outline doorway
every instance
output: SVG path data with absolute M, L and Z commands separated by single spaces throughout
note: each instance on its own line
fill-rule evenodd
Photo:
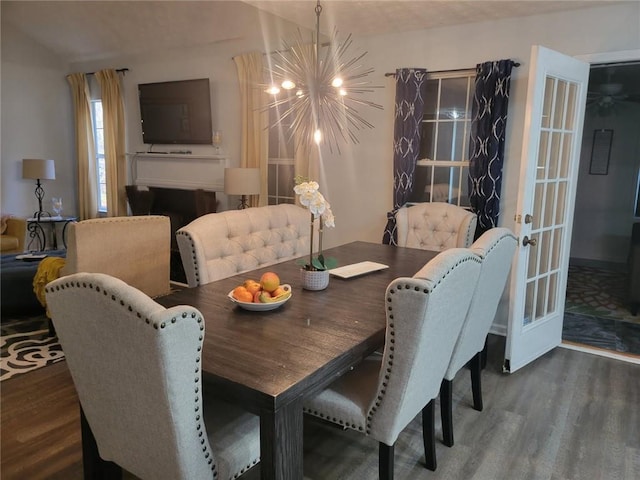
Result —
M 637 203 L 640 183 L 640 60 L 626 60 L 609 62 L 592 62 L 589 77 L 588 93 L 577 187 L 563 329 L 563 345 L 580 349 L 584 348 L 610 356 L 634 357 L 640 362 L 640 315 L 632 316 L 628 299 L 629 271 L 627 264 L 631 241 L 631 230 L 634 222 L 640 222 Z

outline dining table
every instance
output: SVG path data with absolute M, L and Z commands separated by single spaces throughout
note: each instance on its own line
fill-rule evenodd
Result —
M 303 259 L 291 260 L 243 273 L 194 288 L 186 288 L 156 299 L 162 306 L 190 305 L 196 307 L 205 318 L 205 334 L 202 357 L 203 380 L 212 384 L 217 395 L 242 406 L 260 417 L 261 479 L 298 480 L 303 479 L 303 404 L 306 398 L 319 392 L 362 360 L 384 345 L 386 324 L 385 293 L 389 283 L 397 277 L 411 277 L 438 252 L 357 241 L 323 251 L 325 258 L 335 258 L 339 267 L 364 262 L 375 262 L 387 267 L 350 278 L 332 276 L 326 289 L 318 291 L 303 290 L 299 276 Z M 287 302 L 270 311 L 247 311 L 229 298 L 229 292 L 249 279 L 259 280 L 266 271 L 276 272 L 282 284 L 290 284 L 292 293 Z

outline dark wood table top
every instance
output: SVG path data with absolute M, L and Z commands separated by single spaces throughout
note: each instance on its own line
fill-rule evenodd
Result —
M 320 390 L 367 355 L 383 345 L 385 329 L 384 295 L 387 285 L 396 277 L 410 277 L 438 253 L 364 242 L 355 242 L 324 251 L 326 257 L 335 257 L 341 266 L 367 260 L 389 265 L 388 269 L 345 280 L 332 276 L 328 288 L 322 291 L 306 291 L 301 288 L 299 278 L 300 263 L 294 260 L 249 272 L 191 289 L 186 289 L 155 300 L 166 307 L 183 304 L 195 306 L 204 314 L 206 325 L 203 353 L 203 373 L 211 380 L 221 383 L 233 398 L 258 411 L 265 409 L 272 411 L 300 397 Z M 231 302 L 227 295 L 233 288 L 250 278 L 258 280 L 265 271 L 275 271 L 282 281 L 292 286 L 292 298 L 276 310 L 264 312 L 247 311 Z

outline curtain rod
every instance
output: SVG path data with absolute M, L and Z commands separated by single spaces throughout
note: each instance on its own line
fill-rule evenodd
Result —
M 461 72 L 466 71 L 475 70 L 475 66 L 470 68 L 452 69 L 448 70 L 428 71 L 427 70 L 427 74 L 433 74 L 448 73 Z M 386 74 L 385 72 L 385 77 L 394 76 L 395 78 L 396 73 L 394 72 L 387 72 Z M 514 67 L 519 67 L 520 63 L 516 62 L 512 62 Z
M 123 73 L 124 74 L 130 70 L 127 68 L 121 68 L 119 69 L 114 70 L 119 73 Z M 97 72 L 86 72 L 85 75 L 93 75 Z

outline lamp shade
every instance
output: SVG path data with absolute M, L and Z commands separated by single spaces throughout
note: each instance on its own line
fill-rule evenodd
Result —
M 23 159 L 22 164 L 22 178 L 28 179 L 55 180 L 55 162 L 51 159 Z
M 224 193 L 230 195 L 252 195 L 260 193 L 260 168 L 225 168 L 224 185 Z

